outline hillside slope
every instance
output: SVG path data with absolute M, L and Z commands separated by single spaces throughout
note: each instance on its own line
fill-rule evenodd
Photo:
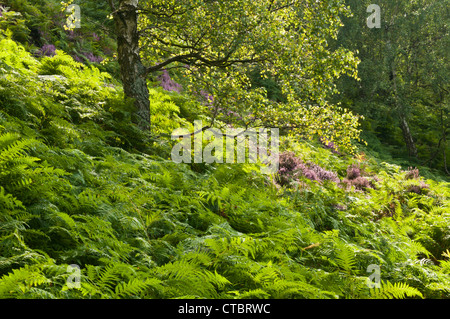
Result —
M 400 167 L 361 154 L 357 157 L 343 156 L 319 144 L 286 137 L 282 138 L 280 170 L 275 178 L 260 174 L 257 164 L 176 164 L 169 160 L 172 142 L 161 138 L 152 140 L 130 123 L 129 107 L 116 80 L 109 74 L 77 62 L 61 50 L 51 57 L 33 57 L 23 46 L 2 34 L 0 41 L 0 298 L 405 298 L 450 298 L 450 216 L 448 183 L 421 177 L 418 170 L 403 171 Z M 152 114 L 156 132 L 169 132 L 192 121 L 192 109 L 202 107 L 188 97 L 154 87 L 151 92 Z M 367 279 L 378 266 L 380 270 L 381 288 L 369 288 Z M 77 265 L 81 272 L 80 286 L 74 284 L 70 265 Z

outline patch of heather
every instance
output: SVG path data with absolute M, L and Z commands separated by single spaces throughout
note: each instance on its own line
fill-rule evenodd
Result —
M 350 165 L 347 169 L 347 177 L 349 180 L 353 180 L 361 176 L 361 170 L 358 166 L 353 164 L 354 165 Z
M 418 169 L 416 168 L 412 168 L 410 167 L 405 176 L 405 180 L 413 182 L 405 183 L 405 186 L 406 192 L 411 193 L 421 194 L 425 191 L 429 189 L 429 185 L 427 185 L 424 181 L 420 180 L 420 173 Z M 419 184 L 415 184 L 414 181 L 418 181 L 419 179 Z
M 51 57 L 55 55 L 56 55 L 56 49 L 55 45 L 51 44 L 45 44 L 40 48 L 36 54 L 40 57 L 45 56 Z
M 101 38 L 100 37 L 97 33 L 94 32 L 93 34 L 92 32 L 92 36 L 93 40 L 97 42 L 100 41 Z
M 283 152 L 279 157 L 279 168 L 277 176 L 277 181 L 281 186 L 286 185 L 290 183 L 294 179 L 295 175 L 300 168 L 302 161 L 292 152 Z
M 93 53 L 89 52 L 90 53 L 85 54 L 86 57 L 90 62 L 95 63 L 101 63 L 103 60 L 103 58 L 99 56 L 95 56 Z
M 300 177 L 304 177 L 310 180 L 320 182 L 327 181 L 325 180 L 332 181 L 338 183 L 340 181 L 336 173 L 327 170 L 318 165 L 311 162 L 303 163 L 302 160 L 295 156 L 294 152 L 285 152 L 280 155 L 279 164 L 279 169 L 278 173 L 277 180 L 280 185 L 286 185 L 293 181 L 298 181 Z
M 331 150 L 331 152 L 337 155 L 341 155 L 341 153 L 339 151 L 337 146 L 332 142 L 327 142 L 324 138 L 320 138 L 320 142 L 321 142 L 325 149 L 327 149 Z
M 203 98 L 207 105 L 209 105 L 211 107 L 213 106 L 214 98 L 212 95 L 207 92 L 203 90 L 200 91 L 200 96 Z
M 416 168 L 412 169 L 414 168 L 410 167 L 405 176 L 405 179 L 409 180 L 412 179 L 419 179 L 420 175 L 419 170 Z
M 159 77 L 158 75 L 158 80 L 164 90 L 169 91 L 181 92 L 182 86 L 178 83 L 172 80 L 168 71 L 167 70 L 163 70 L 161 75 Z
M 346 188 L 348 190 L 352 189 L 353 186 L 356 191 L 364 191 L 369 188 L 375 189 L 375 184 L 364 176 L 364 172 L 358 165 L 352 164 L 347 169 L 347 176 L 342 181 L 342 186 L 343 184 Z M 374 177 L 373 180 L 378 180 L 378 178 Z
M 332 181 L 338 183 L 340 180 L 337 174 L 331 171 L 329 171 L 316 164 L 309 162 L 308 163 L 306 169 L 312 172 L 314 172 L 317 177 L 318 182 L 319 181 L 323 181 L 327 180 Z
M 75 61 L 80 63 L 84 63 L 83 57 L 82 59 L 80 56 L 76 55 L 72 55 L 72 57 Z

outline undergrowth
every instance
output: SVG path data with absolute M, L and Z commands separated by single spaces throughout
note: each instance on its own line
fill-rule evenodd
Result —
M 318 143 L 283 138 L 282 149 L 296 163 L 288 175 L 283 170 L 275 178 L 260 174 L 258 164 L 175 164 L 169 159 L 172 141 L 143 134 L 130 121 L 130 106 L 114 78 L 94 67 L 78 63 L 61 50 L 51 57 L 36 58 L 7 36 L 1 36 L 0 46 L 0 298 L 350 298 L 450 298 L 450 216 L 448 183 L 425 179 L 415 170 L 404 170 L 394 164 L 380 163 L 368 156 L 350 157 L 334 152 Z M 150 93 L 155 133 L 170 132 L 177 127 L 190 125 L 186 110 L 202 106 L 180 94 L 153 87 Z M 369 289 L 367 268 L 371 265 L 379 265 L 381 280 L 379 287 Z M 68 265 L 74 264 L 81 268 L 80 287 L 68 286 Z

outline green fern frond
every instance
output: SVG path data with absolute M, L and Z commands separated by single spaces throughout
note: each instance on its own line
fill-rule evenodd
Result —
M 343 270 L 347 273 L 350 274 L 356 270 L 356 266 L 357 262 L 356 260 L 356 256 L 353 250 L 349 245 L 344 242 L 340 240 L 336 240 L 336 254 L 333 260 L 334 260 L 338 267 Z
M 22 202 L 18 200 L 13 196 L 10 194 L 6 193 L 5 189 L 4 188 L 0 186 L 0 209 L 6 213 L 6 210 L 10 212 L 18 208 L 24 209 L 25 208 L 22 203 Z
M 370 299 L 404 299 L 407 297 L 417 297 L 424 298 L 421 292 L 415 288 L 408 285 L 407 283 L 397 282 L 393 284 L 388 281 L 381 281 L 381 288 L 374 288 L 370 290 Z
M 328 291 L 323 291 L 319 288 L 315 286 L 309 284 L 305 282 L 299 281 L 277 280 L 271 285 L 267 288 L 273 298 L 282 299 L 292 298 L 313 299 L 334 299 L 338 296 L 336 294 Z
M 80 290 L 84 296 L 89 296 L 96 298 L 112 297 L 116 295 L 119 297 L 125 297 L 141 291 L 144 287 L 145 280 L 137 280 L 136 275 L 136 270 L 130 265 L 118 262 L 114 263 L 111 263 L 103 267 L 88 265 L 85 271 L 85 280 L 82 280 Z M 150 285 L 150 280 L 147 285 Z
M 30 267 L 27 265 L 19 269 L 14 269 L 9 273 L 0 278 L 0 299 L 5 298 L 19 298 L 25 294 L 25 293 L 29 292 L 31 288 L 50 283 L 51 281 L 44 276 L 38 269 Z
M 210 298 L 218 297 L 218 291 L 224 288 L 229 282 L 227 279 L 216 272 L 212 272 L 199 267 L 191 262 L 181 260 L 172 263 L 168 263 L 156 269 L 155 270 L 156 274 L 160 279 L 176 288 L 180 292 L 184 291 L 185 292 L 193 293 L 199 296 L 206 296 Z
M 242 292 L 238 291 L 229 291 L 228 294 L 232 294 L 236 296 L 236 298 L 241 299 L 268 299 L 271 297 L 269 293 L 264 290 L 260 288 L 256 288 L 258 289 L 254 289 Z
M 17 134 L 9 133 L 4 134 L 0 135 L 0 165 L 6 161 L 21 156 L 25 155 L 25 151 L 33 142 L 33 140 L 27 139 L 20 140 L 20 138 Z
M 150 278 L 143 280 L 137 278 L 133 278 L 127 282 L 122 282 L 118 284 L 115 288 L 115 297 L 123 298 L 138 297 L 146 290 L 150 287 L 159 291 L 162 289 L 162 282 L 159 280 L 154 278 Z

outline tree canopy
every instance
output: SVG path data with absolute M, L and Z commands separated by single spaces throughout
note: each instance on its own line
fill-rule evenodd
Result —
M 147 130 L 150 119 L 146 109 L 150 107 L 144 79 L 158 71 L 171 70 L 183 86 L 185 90 L 204 99 L 211 109 L 211 122 L 220 121 L 245 126 L 268 126 L 284 128 L 308 137 L 318 135 L 330 141 L 335 141 L 345 149 L 350 150 L 352 140 L 358 137 L 358 117 L 327 102 L 327 97 L 335 91 L 335 80 L 344 73 L 356 78 L 357 60 L 352 52 L 343 48 L 329 50 L 328 41 L 336 37 L 339 29 L 342 25 L 340 16 L 350 14 L 342 0 L 318 1 L 267 0 L 261 1 L 238 0 L 234 1 L 186 0 L 154 1 L 109 1 L 116 27 L 118 42 L 118 55 L 126 95 L 135 99 L 138 117 L 142 127 Z M 265 87 L 256 85 L 252 78 L 256 71 L 259 77 L 274 80 L 284 99 L 276 101 L 269 98 Z

